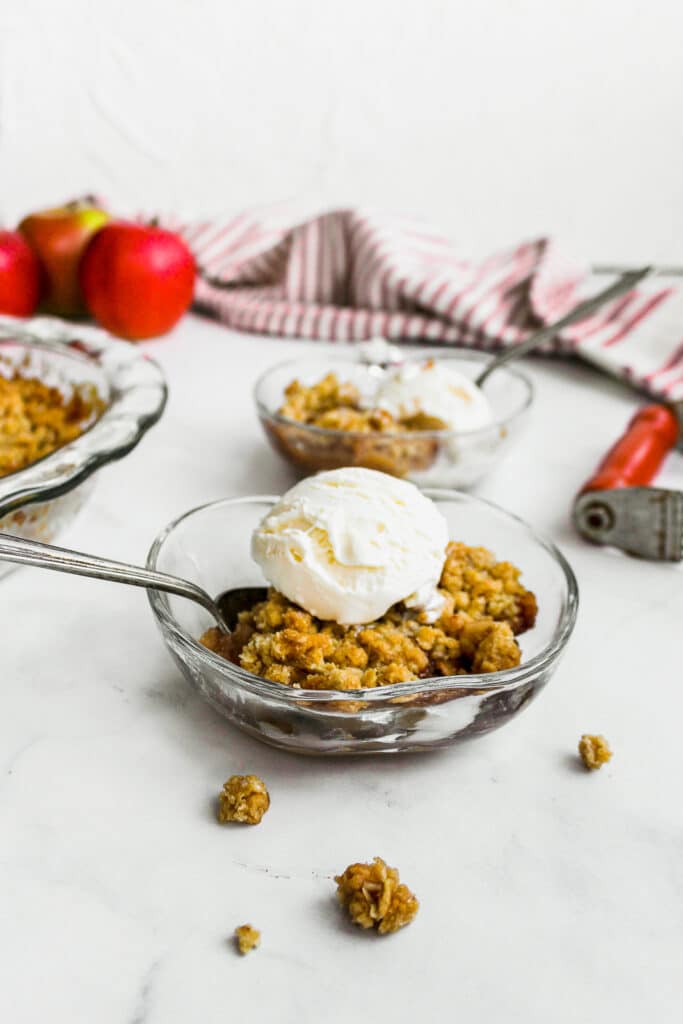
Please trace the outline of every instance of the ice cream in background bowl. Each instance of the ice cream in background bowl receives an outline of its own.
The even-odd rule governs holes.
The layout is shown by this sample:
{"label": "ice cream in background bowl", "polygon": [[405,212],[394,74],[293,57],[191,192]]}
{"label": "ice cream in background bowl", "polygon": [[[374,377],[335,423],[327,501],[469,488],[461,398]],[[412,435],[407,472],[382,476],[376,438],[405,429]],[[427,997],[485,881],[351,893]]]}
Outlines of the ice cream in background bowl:
{"label": "ice cream in background bowl", "polygon": [[374,405],[392,414],[395,419],[409,419],[421,414],[441,421],[443,428],[465,432],[476,430],[491,425],[494,415],[489,400],[482,390],[466,375],[448,364],[429,359],[421,362],[408,362],[386,372],[373,398]]}
{"label": "ice cream in background bowl", "polygon": [[270,367],[256,383],[254,392],[257,411],[269,443],[302,475],[345,466],[375,469],[409,480],[421,488],[434,487],[468,489],[489,473],[513,447],[527,419],[534,393],[530,380],[518,368],[503,367],[479,388],[474,382],[490,357],[468,350],[427,350],[419,354],[375,342],[348,347],[347,355],[333,354],[290,361]]}
{"label": "ice cream in background bowl", "polygon": [[437,590],[449,537],[447,522],[434,503],[414,485],[373,470],[349,467],[306,478],[285,494],[266,515],[252,536],[252,554],[268,581],[281,593],[314,616],[344,625],[368,623],[380,618],[391,606],[402,600],[410,607],[422,609],[427,619],[437,618],[443,606]]}

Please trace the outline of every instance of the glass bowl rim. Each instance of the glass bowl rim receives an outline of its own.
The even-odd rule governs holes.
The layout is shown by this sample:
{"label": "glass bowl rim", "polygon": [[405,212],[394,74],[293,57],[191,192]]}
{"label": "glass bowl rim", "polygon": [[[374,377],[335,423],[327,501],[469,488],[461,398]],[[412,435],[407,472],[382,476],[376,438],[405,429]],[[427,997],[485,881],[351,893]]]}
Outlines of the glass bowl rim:
{"label": "glass bowl rim", "polygon": [[[0,352],[3,344],[10,344],[96,366],[106,379],[110,394],[105,408],[89,427],[73,440],[22,468],[0,477],[0,518],[27,506],[52,500],[68,493],[83,483],[101,467],[126,455],[135,448],[147,432],[162,417],[168,398],[168,389],[163,372],[158,363],[133,344],[113,337],[97,327],[70,323],[52,318],[39,318],[27,321],[2,315],[0,319]],[[126,400],[144,392],[147,398],[140,410],[123,409]],[[119,382],[116,373],[130,371],[131,366],[141,372],[138,380]],[[113,368],[103,364],[102,357],[112,353],[120,355],[120,362]],[[101,433],[103,437],[102,446],[94,448]]]}
{"label": "glass bowl rim", "polygon": [[[266,380],[277,371],[305,363],[322,362],[369,367],[373,364],[341,355],[329,355],[316,358],[308,356],[278,362],[261,373],[253,386],[252,395],[260,417],[289,427],[294,427],[320,437],[367,441],[369,436],[376,440],[399,441],[415,441],[423,439],[443,440],[465,438],[474,439],[488,435],[493,430],[508,426],[526,412],[532,404],[535,396],[535,388],[531,379],[516,367],[503,366],[495,372],[517,378],[526,390],[523,400],[510,414],[493,420],[485,426],[467,430],[443,429],[438,430],[382,431],[373,435],[359,431],[322,427],[297,421],[268,409],[258,394]],[[453,348],[447,352],[421,357],[457,361],[471,360],[485,364],[491,360],[487,354],[463,348]],[[416,361],[418,357],[410,357]]]}
{"label": "glass bowl rim", "polygon": [[[318,690],[293,688],[264,679],[247,671],[205,647],[181,628],[172,614],[167,594],[148,588],[147,595],[154,614],[164,629],[168,630],[181,645],[187,647],[223,674],[227,673],[248,690],[270,699],[275,698],[298,706],[303,701],[314,703],[328,703],[332,701],[358,701],[384,704],[397,698],[419,694],[431,694],[456,688],[475,692],[511,690],[538,674],[558,657],[572,633],[577,616],[579,593],[576,577],[568,561],[555,544],[541,536],[522,518],[485,499],[451,489],[425,488],[422,492],[433,499],[459,499],[471,504],[484,506],[512,520],[526,531],[532,540],[546,551],[562,571],[566,586],[564,609],[550,642],[534,657],[513,668],[491,673],[437,677],[357,690]],[[222,499],[202,504],[183,513],[161,530],[152,543],[146,561],[147,568],[158,572],[157,561],[166,541],[177,527],[187,519],[210,509],[255,503],[277,502],[280,496],[268,495],[252,495],[243,497]]]}

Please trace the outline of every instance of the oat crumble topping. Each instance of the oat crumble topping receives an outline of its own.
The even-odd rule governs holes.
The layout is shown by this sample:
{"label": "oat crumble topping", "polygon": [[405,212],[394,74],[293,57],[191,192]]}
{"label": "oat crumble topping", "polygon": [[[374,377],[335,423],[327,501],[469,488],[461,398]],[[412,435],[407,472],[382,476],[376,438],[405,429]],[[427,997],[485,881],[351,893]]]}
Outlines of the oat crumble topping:
{"label": "oat crumble topping", "polygon": [[261,935],[260,931],[254,928],[249,923],[236,928],[234,933],[238,950],[243,956],[259,947]]}
{"label": "oat crumble topping", "polygon": [[237,822],[248,824],[259,824],[270,805],[270,799],[265,783],[258,776],[250,774],[245,776],[233,775],[227,780],[219,797],[218,819],[220,823]]}
{"label": "oat crumble topping", "polygon": [[583,734],[579,742],[578,747],[579,753],[585,767],[590,770],[598,769],[612,758],[612,752],[605,738],[601,735]]}
{"label": "oat crumble topping", "polygon": [[357,387],[349,382],[340,382],[336,374],[331,372],[315,384],[308,386],[297,380],[292,381],[285,390],[285,401],[278,411],[280,415],[297,422],[329,429],[366,433],[394,431],[430,431],[447,429],[447,424],[441,419],[422,412],[398,419],[382,408],[366,409],[361,408],[361,396]]}
{"label": "oat crumble topping", "polygon": [[353,922],[366,929],[375,927],[379,934],[395,932],[411,922],[419,910],[419,901],[406,885],[400,882],[398,870],[390,867],[379,857],[375,857],[372,863],[357,863],[349,865],[342,875],[335,877],[338,901],[347,911]]}
{"label": "oat crumble topping", "polygon": [[104,405],[93,386],[84,386],[74,391],[68,400],[57,388],[49,386],[38,379],[16,375],[9,377],[0,374],[0,477],[20,470],[77,438],[103,410]]}
{"label": "oat crumble topping", "polygon": [[519,665],[521,655],[515,637],[535,624],[536,597],[520,583],[520,570],[508,562],[497,562],[488,549],[452,542],[448,546],[439,588],[446,605],[438,621],[428,625],[420,613],[401,604],[394,605],[379,621],[362,626],[343,626],[315,618],[272,588],[266,600],[241,613],[235,631],[228,637],[213,627],[200,638],[204,645],[256,675],[287,686],[315,689],[359,690],[431,677],[493,672]]}
{"label": "oat crumble topping", "polygon": [[[399,419],[384,409],[362,409],[360,392],[352,383],[339,381],[335,373],[330,373],[313,385],[308,387],[297,380],[292,381],[285,390],[285,400],[278,412],[284,421],[265,420],[264,426],[273,445],[288,459],[308,472],[347,466],[362,466],[400,477],[427,470],[435,462],[441,443],[434,435],[424,432],[444,430],[448,425],[439,418],[422,413]],[[330,433],[309,431],[310,426],[323,428]]]}

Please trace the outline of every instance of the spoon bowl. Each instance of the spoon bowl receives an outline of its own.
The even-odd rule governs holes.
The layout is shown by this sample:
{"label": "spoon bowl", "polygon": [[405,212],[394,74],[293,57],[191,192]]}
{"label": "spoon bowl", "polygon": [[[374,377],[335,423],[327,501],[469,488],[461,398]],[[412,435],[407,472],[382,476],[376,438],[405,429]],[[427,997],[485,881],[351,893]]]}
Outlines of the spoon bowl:
{"label": "spoon bowl", "polygon": [[225,591],[216,598],[216,604],[221,613],[224,622],[231,633],[237,625],[240,612],[251,609],[254,605],[266,599],[268,592],[267,587],[252,586],[233,588]]}

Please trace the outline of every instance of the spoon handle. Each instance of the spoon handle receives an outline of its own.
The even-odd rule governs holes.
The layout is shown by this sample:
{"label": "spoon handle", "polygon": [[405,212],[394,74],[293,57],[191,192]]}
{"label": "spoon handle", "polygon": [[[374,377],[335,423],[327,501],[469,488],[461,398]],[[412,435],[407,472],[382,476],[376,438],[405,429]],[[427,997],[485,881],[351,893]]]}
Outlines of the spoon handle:
{"label": "spoon handle", "polygon": [[168,592],[185,597],[202,605],[220,622],[220,613],[209,595],[199,587],[178,577],[76,551],[18,537],[0,532],[0,560],[82,576]]}
{"label": "spoon handle", "polygon": [[652,267],[648,266],[637,270],[626,271],[618,280],[602,291],[579,304],[561,319],[534,332],[524,341],[505,350],[488,364],[474,381],[480,387],[484,382],[496,369],[512,360],[522,356],[557,334],[561,329],[586,318],[606,303],[629,291],[652,271]]}

